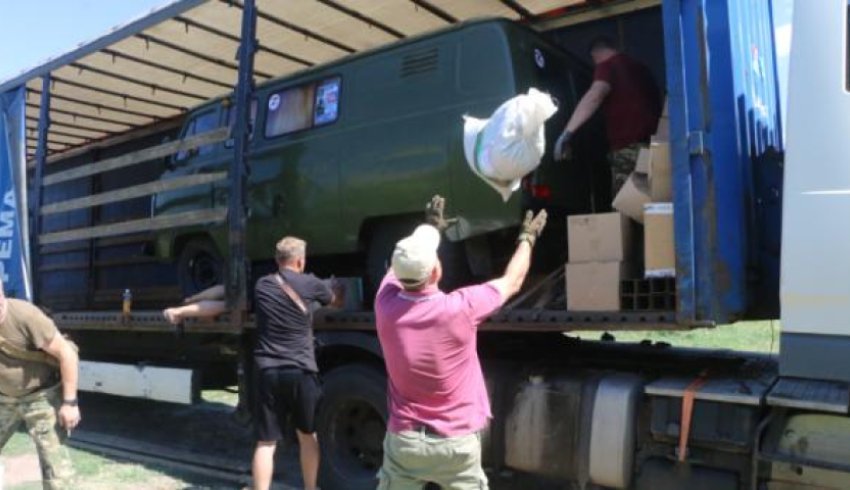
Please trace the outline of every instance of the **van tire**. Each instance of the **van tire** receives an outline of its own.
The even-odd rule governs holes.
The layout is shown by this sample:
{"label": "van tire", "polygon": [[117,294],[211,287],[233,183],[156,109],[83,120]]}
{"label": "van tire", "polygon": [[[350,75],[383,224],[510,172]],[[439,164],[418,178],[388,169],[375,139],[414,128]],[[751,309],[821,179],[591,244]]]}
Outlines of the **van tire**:
{"label": "van tire", "polygon": [[372,228],[368,243],[366,262],[366,272],[367,286],[364,291],[366,295],[365,300],[366,305],[372,304],[380,284],[390,266],[391,258],[395,245],[399,240],[413,231],[417,224],[414,218],[398,219],[385,221],[377,224]]}
{"label": "van tire", "polygon": [[[413,232],[418,223],[412,219],[408,221],[393,221],[380,224],[375,228],[371,238],[367,254],[367,272],[368,286],[366,290],[366,303],[371,305],[381,281],[389,268],[392,254],[396,243],[402,238]],[[467,258],[466,247],[464,241],[452,242],[443,236],[438,253],[442,264],[443,276],[439,285],[442,290],[447,292],[463,286],[469,285],[473,279],[472,273]]]}
{"label": "van tire", "polygon": [[379,369],[363,363],[353,363],[334,368],[323,376],[323,398],[318,410],[317,429],[321,458],[319,481],[321,488],[329,490],[373,490],[377,485],[377,473],[383,461],[383,439],[385,434],[387,417],[386,394],[386,375]]}
{"label": "van tire", "polygon": [[208,288],[222,283],[224,279],[224,265],[221,255],[209,238],[194,238],[189,241],[181,248],[178,258],[178,283],[184,297],[190,296]]}

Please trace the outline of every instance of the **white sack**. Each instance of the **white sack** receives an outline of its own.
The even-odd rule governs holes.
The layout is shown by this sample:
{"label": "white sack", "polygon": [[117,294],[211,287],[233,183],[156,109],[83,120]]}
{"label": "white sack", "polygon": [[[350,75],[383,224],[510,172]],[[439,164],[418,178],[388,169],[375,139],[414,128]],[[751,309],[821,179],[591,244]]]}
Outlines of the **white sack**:
{"label": "white sack", "polygon": [[490,119],[485,120],[464,116],[464,150],[467,161],[472,171],[498,192],[505,202],[519,188],[522,178],[537,168],[545,151],[544,122],[558,110],[551,96],[532,87],[528,93],[516,96],[503,103],[493,114]]}

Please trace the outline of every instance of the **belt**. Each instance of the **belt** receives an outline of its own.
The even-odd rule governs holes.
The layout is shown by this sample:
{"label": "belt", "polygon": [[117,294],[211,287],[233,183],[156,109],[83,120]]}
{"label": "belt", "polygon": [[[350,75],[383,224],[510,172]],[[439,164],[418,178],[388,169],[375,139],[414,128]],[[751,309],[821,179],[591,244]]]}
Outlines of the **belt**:
{"label": "belt", "polygon": [[8,404],[27,403],[39,400],[47,400],[49,401],[58,394],[61,388],[61,383],[56,383],[56,384],[46,388],[39,389],[31,393],[17,397],[13,397],[1,394],[0,395],[0,404]]}

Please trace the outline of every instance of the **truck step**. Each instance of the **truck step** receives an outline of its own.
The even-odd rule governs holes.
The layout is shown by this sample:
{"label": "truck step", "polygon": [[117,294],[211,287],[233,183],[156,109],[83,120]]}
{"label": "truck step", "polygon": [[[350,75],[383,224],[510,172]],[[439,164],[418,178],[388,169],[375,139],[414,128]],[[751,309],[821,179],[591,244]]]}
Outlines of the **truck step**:
{"label": "truck step", "polygon": [[847,383],[797,378],[781,378],[773,387],[767,397],[768,405],[777,407],[812,410],[843,414],[847,414],[850,409],[850,387]]}

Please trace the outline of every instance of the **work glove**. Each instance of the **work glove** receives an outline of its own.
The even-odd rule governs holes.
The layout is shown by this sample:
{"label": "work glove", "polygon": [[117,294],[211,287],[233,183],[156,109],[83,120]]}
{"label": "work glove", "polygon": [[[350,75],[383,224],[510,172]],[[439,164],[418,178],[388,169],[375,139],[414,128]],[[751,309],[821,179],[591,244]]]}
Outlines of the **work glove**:
{"label": "work glove", "polygon": [[535,217],[530,209],[526,214],[525,218],[521,226],[521,230],[517,242],[527,241],[532,248],[535,244],[537,239],[541,234],[546,225],[547,219],[547,214],[546,210],[541,210]]}
{"label": "work glove", "polygon": [[441,232],[445,231],[450,226],[456,223],[458,219],[447,219],[444,217],[445,203],[445,198],[444,198],[436,194],[426,206],[425,217],[426,223],[435,227]]}
{"label": "work glove", "polygon": [[569,159],[572,157],[572,151],[570,143],[572,136],[572,132],[564,130],[556,141],[553,150],[553,157],[555,161],[561,161]]}

